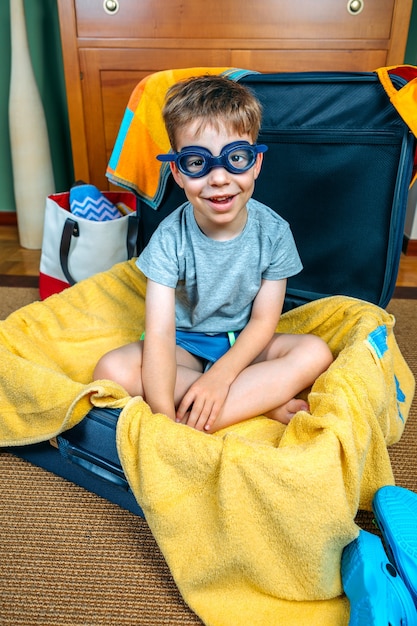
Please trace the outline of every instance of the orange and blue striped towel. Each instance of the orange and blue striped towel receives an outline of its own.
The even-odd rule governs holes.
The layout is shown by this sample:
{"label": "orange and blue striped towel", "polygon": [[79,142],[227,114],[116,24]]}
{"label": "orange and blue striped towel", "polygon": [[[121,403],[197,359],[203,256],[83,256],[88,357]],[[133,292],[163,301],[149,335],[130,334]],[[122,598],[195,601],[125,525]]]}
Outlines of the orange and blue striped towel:
{"label": "orange and blue striped towel", "polygon": [[169,164],[157,161],[156,156],[161,153],[166,153],[171,149],[161,114],[167,90],[175,83],[190,77],[206,74],[223,74],[235,81],[252,72],[246,70],[222,67],[194,68],[168,70],[157,72],[146,77],[139,83],[131,94],[108,166],[105,174],[111,182],[135,192],[154,209],[158,208],[164,193],[167,179],[170,171]]}

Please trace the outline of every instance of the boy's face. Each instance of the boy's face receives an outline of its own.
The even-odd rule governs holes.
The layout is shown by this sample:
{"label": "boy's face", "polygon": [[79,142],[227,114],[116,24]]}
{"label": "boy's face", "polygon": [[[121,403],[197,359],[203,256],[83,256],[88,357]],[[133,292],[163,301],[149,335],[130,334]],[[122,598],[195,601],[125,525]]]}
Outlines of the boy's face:
{"label": "boy's face", "polygon": [[[193,206],[195,218],[200,228],[206,235],[215,239],[230,239],[238,235],[246,224],[247,214],[246,204],[252,195],[255,183],[261,168],[263,154],[259,153],[256,157],[255,165],[247,171],[237,174],[231,173],[222,167],[213,167],[204,177],[194,178],[190,177],[179,171],[175,163],[171,162],[171,170],[174,178],[178,185],[183,188],[188,199]],[[177,151],[189,146],[196,146],[203,147],[209,150],[213,156],[218,156],[226,145],[236,141],[246,141],[252,144],[252,138],[248,135],[239,135],[228,130],[224,126],[217,129],[208,123],[197,135],[198,120],[186,126],[177,133]]]}

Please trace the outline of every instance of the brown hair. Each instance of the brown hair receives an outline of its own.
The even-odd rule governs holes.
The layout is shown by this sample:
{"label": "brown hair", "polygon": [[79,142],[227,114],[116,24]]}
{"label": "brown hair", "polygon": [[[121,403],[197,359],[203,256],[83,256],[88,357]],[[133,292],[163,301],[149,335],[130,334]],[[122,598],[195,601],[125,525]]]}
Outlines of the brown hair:
{"label": "brown hair", "polygon": [[176,151],[176,133],[179,128],[197,120],[201,120],[197,132],[201,132],[208,123],[218,128],[224,123],[240,135],[248,134],[255,143],[261,126],[262,110],[261,105],[253,93],[246,87],[226,77],[217,75],[205,75],[176,83],[168,90],[162,114],[172,148]]}

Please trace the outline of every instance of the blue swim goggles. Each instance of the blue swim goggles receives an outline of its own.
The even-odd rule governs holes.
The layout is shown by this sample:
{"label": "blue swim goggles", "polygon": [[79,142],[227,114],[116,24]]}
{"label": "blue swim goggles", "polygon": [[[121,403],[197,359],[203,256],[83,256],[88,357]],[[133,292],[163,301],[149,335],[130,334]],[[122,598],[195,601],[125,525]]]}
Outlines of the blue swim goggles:
{"label": "blue swim goggles", "polygon": [[235,141],[225,146],[222,150],[219,156],[214,157],[209,150],[203,147],[197,146],[190,146],[184,147],[180,152],[157,155],[157,159],[164,162],[175,162],[180,172],[190,177],[195,178],[204,177],[213,167],[223,167],[229,172],[235,174],[244,173],[254,166],[257,154],[265,152],[269,148],[265,145],[261,144],[251,144],[245,141]]}

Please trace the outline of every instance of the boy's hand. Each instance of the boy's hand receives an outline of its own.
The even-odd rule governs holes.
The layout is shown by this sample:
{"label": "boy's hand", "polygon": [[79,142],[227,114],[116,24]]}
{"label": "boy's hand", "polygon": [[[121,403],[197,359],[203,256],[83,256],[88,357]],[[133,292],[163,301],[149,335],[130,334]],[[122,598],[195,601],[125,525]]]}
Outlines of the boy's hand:
{"label": "boy's hand", "polygon": [[213,372],[209,370],[198,379],[188,390],[184,396],[177,410],[176,417],[176,421],[186,424],[198,430],[210,431],[210,430],[221,411],[228,394],[230,385]]}

